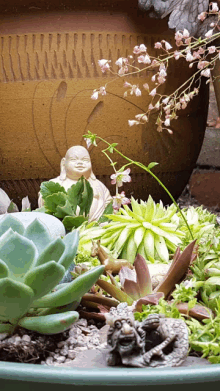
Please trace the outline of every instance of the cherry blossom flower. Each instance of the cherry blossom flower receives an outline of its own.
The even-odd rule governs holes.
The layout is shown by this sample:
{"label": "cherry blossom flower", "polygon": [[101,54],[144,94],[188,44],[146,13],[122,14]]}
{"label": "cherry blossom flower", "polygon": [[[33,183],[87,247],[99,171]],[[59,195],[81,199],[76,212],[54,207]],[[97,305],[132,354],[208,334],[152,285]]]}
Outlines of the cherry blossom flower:
{"label": "cherry blossom flower", "polygon": [[155,96],[157,91],[156,92],[156,88],[155,88],[148,94],[154,97]]}
{"label": "cherry blossom flower", "polygon": [[156,42],[154,46],[155,49],[161,49],[162,47],[162,46],[161,42]]}
{"label": "cherry blossom flower", "polygon": [[211,76],[210,69],[206,68],[208,69],[205,69],[201,71],[201,75],[207,77],[207,78]]}
{"label": "cherry blossom flower", "polygon": [[203,69],[209,65],[209,62],[207,61],[199,61],[197,67],[199,69]]}
{"label": "cherry blossom flower", "polygon": [[99,92],[95,90],[94,90],[92,95],[91,98],[91,99],[96,100],[98,99]]}
{"label": "cherry blossom flower", "polygon": [[171,49],[172,49],[172,47],[167,41],[163,40],[162,42],[165,44],[165,48],[167,51]]}
{"label": "cherry blossom flower", "polygon": [[194,59],[194,58],[192,54],[190,53],[192,52],[188,52],[186,56],[186,61],[190,62],[195,60]]}
{"label": "cherry blossom flower", "polygon": [[166,106],[170,98],[168,96],[166,99],[165,97],[162,101],[162,104],[163,102]]}
{"label": "cherry blossom flower", "polygon": [[138,125],[141,123],[139,121],[133,120],[128,120],[128,124],[130,127],[134,125]]}
{"label": "cherry blossom flower", "polygon": [[198,15],[198,19],[201,21],[205,21],[204,20],[206,17],[206,12],[203,12]]}
{"label": "cherry blossom flower", "polygon": [[151,79],[154,83],[156,79],[156,75],[153,75]]}
{"label": "cherry blossom flower", "polygon": [[125,196],[125,192],[123,190],[119,195],[119,193],[114,196],[113,197],[113,208],[116,212],[117,211],[120,209],[121,205],[127,205],[131,203],[130,199]]}
{"label": "cherry blossom flower", "polygon": [[149,109],[150,111],[154,109],[154,107],[151,102],[148,107],[148,111]]}
{"label": "cherry blossom flower", "polygon": [[210,12],[214,12],[214,13],[219,11],[219,8],[216,2],[212,3],[214,2],[210,3]]}
{"label": "cherry blossom flower", "polygon": [[139,50],[142,52],[146,52],[147,51],[147,47],[143,44],[142,43],[139,47]]}
{"label": "cherry blossom flower", "polygon": [[126,87],[124,88],[128,87],[132,87],[132,84],[127,82],[128,81],[125,81],[123,87]]}
{"label": "cherry blossom flower", "polygon": [[183,38],[188,38],[190,35],[188,30],[184,28],[183,33]]}
{"label": "cherry blossom flower", "polygon": [[114,174],[113,174],[109,177],[113,180],[111,180],[111,184],[115,184],[119,187],[121,187],[123,184],[123,182],[131,182],[131,178],[129,174],[130,174],[131,169],[129,168],[128,168],[122,172],[119,172],[119,171]]}
{"label": "cherry blossom flower", "polygon": [[98,63],[101,68],[101,71],[104,73],[108,70],[110,69],[109,60],[103,59],[99,60],[98,59]]}
{"label": "cherry blossom flower", "polygon": [[105,94],[106,96],[106,90],[104,86],[102,86],[101,88],[100,86],[99,93],[104,96]]}
{"label": "cherry blossom flower", "polygon": [[216,49],[216,47],[214,46],[210,46],[209,48],[208,46],[208,51],[210,54],[215,53]]}
{"label": "cherry blossom flower", "polygon": [[166,126],[170,126],[170,118],[167,118],[164,122],[165,127]]}
{"label": "cherry blossom flower", "polygon": [[208,31],[205,35],[206,38],[210,38],[213,34],[213,29],[212,29]]}
{"label": "cherry blossom flower", "polygon": [[148,91],[149,91],[149,87],[148,83],[144,83],[146,84],[143,84],[143,88]]}

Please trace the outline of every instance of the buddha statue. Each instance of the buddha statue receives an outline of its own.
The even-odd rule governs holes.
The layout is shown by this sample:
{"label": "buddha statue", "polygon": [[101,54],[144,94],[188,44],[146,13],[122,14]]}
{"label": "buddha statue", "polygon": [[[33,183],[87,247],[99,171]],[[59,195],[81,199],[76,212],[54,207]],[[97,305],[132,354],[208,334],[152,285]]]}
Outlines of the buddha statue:
{"label": "buddha statue", "polygon": [[[90,184],[93,189],[93,201],[90,209],[89,216],[89,221],[94,221],[99,219],[103,213],[106,207],[112,200],[110,193],[106,186],[96,178],[92,170],[92,166],[90,156],[86,148],[82,146],[77,145],[72,147],[67,150],[65,157],[61,161],[61,171],[59,176],[55,178],[51,179],[51,181],[58,183],[62,186],[67,190],[80,179],[81,176],[83,176],[88,180]],[[42,196],[43,195],[39,194],[38,204],[40,208],[43,206],[43,201]]]}

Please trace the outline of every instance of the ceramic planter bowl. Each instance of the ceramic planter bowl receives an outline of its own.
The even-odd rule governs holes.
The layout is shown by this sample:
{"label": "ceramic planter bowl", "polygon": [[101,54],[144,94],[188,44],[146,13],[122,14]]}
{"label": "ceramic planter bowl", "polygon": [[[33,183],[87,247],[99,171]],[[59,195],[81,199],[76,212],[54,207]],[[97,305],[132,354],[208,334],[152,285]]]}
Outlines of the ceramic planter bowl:
{"label": "ceramic planter bowl", "polygon": [[[65,1],[61,4],[57,1],[38,2],[36,7],[28,0],[23,6],[19,0],[9,0],[6,6],[0,4],[0,33],[1,37],[0,90],[1,103],[0,112],[1,123],[0,128],[1,162],[0,185],[18,205],[22,197],[29,196],[33,209],[36,205],[40,181],[58,176],[60,160],[71,145],[84,144],[83,136],[88,130],[98,134],[109,141],[119,143],[119,149],[126,155],[147,165],[151,160],[160,163],[154,170],[176,199],[187,183],[200,151],[205,131],[208,106],[208,86],[202,84],[200,93],[172,124],[173,136],[167,132],[157,133],[155,124],[156,115],[144,126],[128,127],[128,119],[133,119],[135,115],[146,110],[150,102],[149,95],[145,92],[138,98],[131,96],[124,98],[123,84],[126,79],[122,78],[109,85],[109,94],[94,101],[91,96],[93,90],[113,80],[113,76],[102,74],[97,61],[102,58],[111,59],[113,65],[120,55],[125,57],[132,52],[134,46],[144,42],[152,56],[160,53],[154,49],[154,43],[164,38],[174,45],[173,34],[167,27],[167,20],[156,20],[148,18],[147,14],[139,10],[136,0],[128,2],[124,0]],[[155,200],[170,201],[165,193],[150,175],[134,167],[131,183],[126,185],[125,192],[137,198],[147,199],[150,193]],[[193,73],[185,61],[175,61],[170,64],[168,78],[165,89],[161,93],[169,94],[184,82]],[[100,162],[100,154],[103,146],[101,142],[97,148],[91,148],[90,152],[93,164],[94,174],[114,192],[110,184],[109,176],[112,172],[109,162],[103,158]],[[141,85],[147,82],[152,86],[151,78],[155,72],[149,71],[141,76],[133,76],[126,80],[132,83]],[[115,156],[119,168],[122,162],[119,157]]]}
{"label": "ceramic planter bowl", "polygon": [[116,386],[125,386],[124,389],[137,387],[142,390],[146,389],[154,391],[170,390],[173,391],[177,389],[181,391],[189,390],[194,391],[196,387],[207,386],[216,391],[220,385],[220,366],[217,364],[203,367],[199,366],[191,367],[155,369],[149,368],[118,368],[98,369],[62,368],[28,364],[6,363],[1,361],[0,366],[0,374],[1,390],[6,391],[10,391],[21,388],[24,391],[37,391],[40,389],[43,391],[58,391],[61,389],[65,391],[70,391],[73,387],[81,390],[85,387],[104,386],[108,386],[108,390],[113,390]]}

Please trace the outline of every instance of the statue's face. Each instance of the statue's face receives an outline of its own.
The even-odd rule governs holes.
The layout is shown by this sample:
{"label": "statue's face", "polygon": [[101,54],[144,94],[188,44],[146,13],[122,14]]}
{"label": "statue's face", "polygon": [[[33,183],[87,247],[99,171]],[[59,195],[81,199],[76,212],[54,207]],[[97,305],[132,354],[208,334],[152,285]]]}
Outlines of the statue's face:
{"label": "statue's face", "polygon": [[130,319],[117,319],[114,323],[114,330],[111,337],[112,346],[116,346],[117,344],[117,349],[120,354],[122,355],[127,354],[131,354],[134,349],[138,346],[138,337],[137,332],[133,323]]}
{"label": "statue's face", "polygon": [[77,180],[82,176],[84,176],[87,180],[91,174],[92,169],[90,157],[87,151],[84,147],[78,146],[74,147],[73,147],[68,150],[65,158],[65,162],[66,176],[71,179]]}

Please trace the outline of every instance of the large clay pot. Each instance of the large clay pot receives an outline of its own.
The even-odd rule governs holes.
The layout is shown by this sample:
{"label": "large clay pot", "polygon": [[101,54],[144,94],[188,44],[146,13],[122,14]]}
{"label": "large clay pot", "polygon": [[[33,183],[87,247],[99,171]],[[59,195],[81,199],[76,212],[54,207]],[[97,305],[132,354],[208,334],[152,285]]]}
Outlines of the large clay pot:
{"label": "large clay pot", "polygon": [[[97,61],[102,58],[111,59],[113,65],[119,56],[124,57],[131,53],[134,46],[144,42],[152,56],[158,54],[153,47],[155,42],[165,39],[173,44],[173,33],[168,30],[166,20],[157,21],[138,10],[137,1],[79,1],[63,2],[61,7],[55,2],[37,2],[37,7],[26,1],[24,7],[17,1],[8,0],[7,13],[2,5],[0,12],[1,53],[0,70],[0,95],[1,99],[0,112],[0,140],[1,162],[0,185],[18,204],[22,197],[28,195],[32,203],[32,207],[37,207],[37,194],[41,180],[53,178],[59,174],[61,159],[71,145],[84,144],[83,135],[89,130],[101,136],[110,142],[117,142],[120,150],[129,157],[145,164],[155,161],[159,164],[154,170],[176,199],[179,196],[187,183],[200,151],[205,131],[208,106],[208,85],[202,84],[200,93],[187,108],[179,113],[179,118],[172,123],[173,136],[167,132],[157,133],[155,124],[156,115],[144,126],[128,127],[128,121],[148,107],[150,101],[147,91],[140,97],[123,97],[123,89],[124,77],[109,85],[109,94],[95,101],[91,99],[92,90],[114,79],[109,75],[102,74]],[[156,200],[162,199],[166,203],[170,201],[162,189],[150,175],[134,167],[131,183],[124,186],[127,195],[132,195],[136,198],[146,199],[150,193]],[[107,159],[100,154],[104,144],[99,143],[97,148],[90,148],[94,174],[114,192],[109,179],[112,170]],[[168,80],[162,92],[170,93],[184,82],[192,73],[186,62],[174,61],[169,68]],[[126,80],[139,85],[147,82],[152,86],[151,78],[154,72],[150,71],[140,77],[134,76]],[[123,162],[119,157],[115,156],[119,168]]]}

